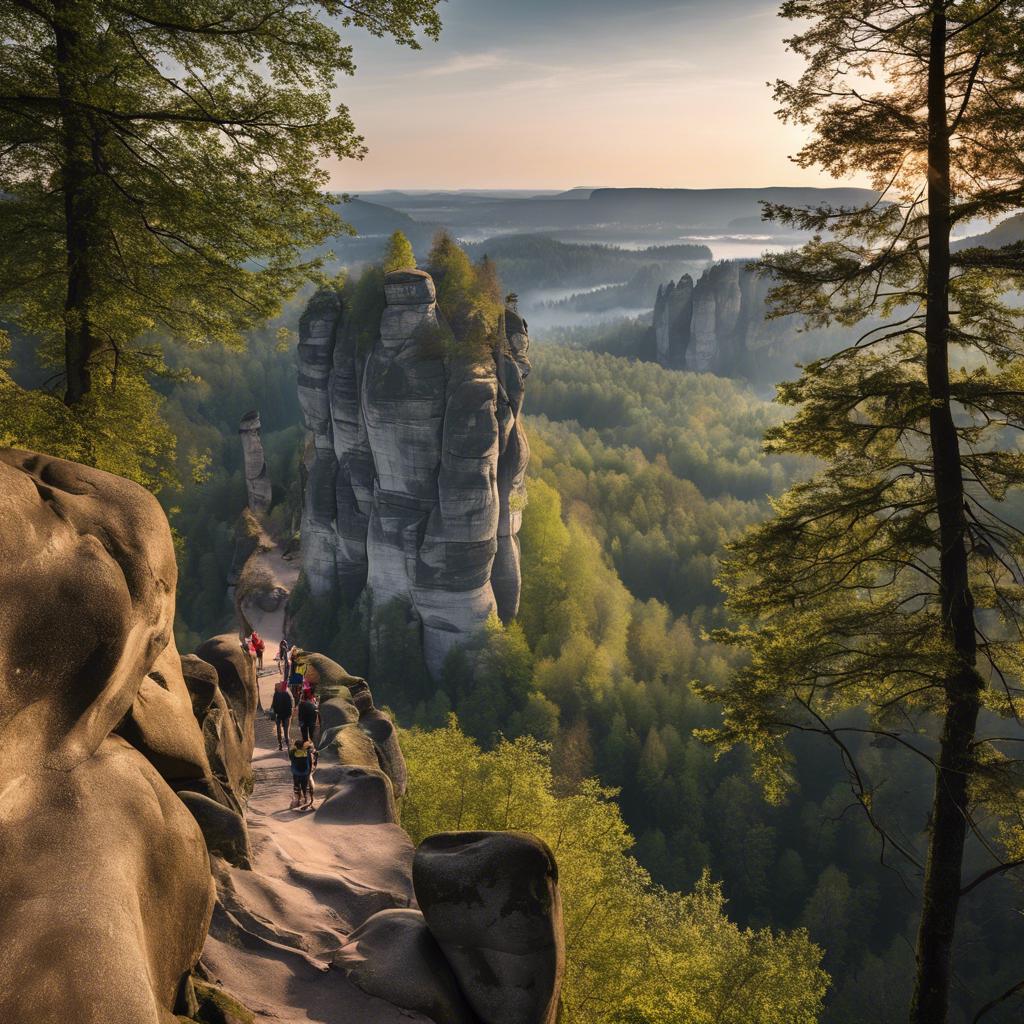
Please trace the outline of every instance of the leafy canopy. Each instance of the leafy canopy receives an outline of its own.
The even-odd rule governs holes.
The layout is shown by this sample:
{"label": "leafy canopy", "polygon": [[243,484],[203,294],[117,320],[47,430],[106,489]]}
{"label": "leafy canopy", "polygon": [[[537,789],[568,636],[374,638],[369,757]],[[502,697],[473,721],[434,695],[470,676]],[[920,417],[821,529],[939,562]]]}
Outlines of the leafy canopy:
{"label": "leafy canopy", "polygon": [[[361,157],[365,149],[345,106],[330,99],[339,75],[356,70],[346,36],[357,28],[416,48],[419,32],[435,38],[440,28],[436,0],[259,0],[240,5],[226,0],[197,0],[186,5],[159,0],[76,0],[61,2],[0,3],[0,123],[0,312],[23,336],[37,341],[43,361],[56,369],[66,404],[80,405],[73,456],[95,462],[108,439],[103,426],[148,376],[164,370],[158,348],[137,343],[159,331],[192,346],[220,343],[240,348],[244,330],[276,313],[280,303],[317,269],[303,252],[343,228],[323,192],[325,161]],[[20,443],[44,445],[53,433],[65,433],[55,402],[31,400],[33,412],[14,439]]]}
{"label": "leafy canopy", "polygon": [[615,792],[586,779],[569,795],[555,796],[547,746],[530,737],[500,741],[493,750],[484,753],[451,716],[445,729],[402,731],[402,744],[411,778],[403,806],[403,825],[416,843],[434,832],[463,829],[526,830],[547,841],[558,861],[566,941],[566,966],[562,1018],[567,1024],[672,1024],[684,1020],[692,1024],[814,1024],[829,979],[819,965],[821,953],[803,931],[776,934],[767,929],[740,929],[726,918],[721,888],[705,874],[690,895],[659,889],[629,854],[633,841],[614,801]]}
{"label": "leafy canopy", "polygon": [[[1024,427],[1024,310],[1008,296],[1024,284],[1024,246],[954,251],[951,236],[969,218],[1013,212],[1024,202],[1024,3],[998,1],[786,0],[781,13],[801,25],[788,44],[807,64],[799,80],[775,85],[782,118],[810,129],[796,162],[835,174],[868,173],[879,199],[858,209],[793,209],[767,204],[766,215],[817,234],[800,250],[766,256],[761,267],[777,281],[771,296],[776,314],[800,314],[813,327],[882,317],[854,343],[805,367],[799,380],[779,388],[779,398],[797,413],[767,433],[768,451],[812,456],[826,467],[775,502],[773,517],[734,546],[720,577],[732,610],[748,624],[716,635],[750,654],[726,688],[703,690],[724,707],[724,726],[707,737],[722,750],[744,741],[754,750],[769,794],[780,798],[791,773],[786,737],[793,730],[824,734],[837,746],[858,801],[899,861],[923,879],[912,1024],[939,1024],[947,1019],[960,896],[1021,861],[1004,825],[1020,821],[1024,802],[1018,750],[1024,627],[1024,533],[1005,501],[1024,484],[1024,454],[1015,437]],[[876,793],[886,779],[864,770],[852,753],[850,739],[865,732],[926,763],[935,775],[924,844],[888,829],[876,813]],[[965,853],[980,852],[989,866],[970,882],[962,880]]]}
{"label": "leafy canopy", "polygon": [[390,237],[385,252],[383,262],[383,273],[406,269],[415,269],[416,261],[412,246],[408,239],[400,230],[396,230]]}

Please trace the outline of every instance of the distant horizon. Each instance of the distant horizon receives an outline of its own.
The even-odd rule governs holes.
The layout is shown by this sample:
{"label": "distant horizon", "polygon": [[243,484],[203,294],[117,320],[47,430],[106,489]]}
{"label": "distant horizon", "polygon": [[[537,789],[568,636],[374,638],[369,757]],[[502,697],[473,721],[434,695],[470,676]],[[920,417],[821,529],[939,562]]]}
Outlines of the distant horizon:
{"label": "distant horizon", "polygon": [[856,189],[872,191],[870,186],[846,182],[827,184],[799,182],[750,185],[713,185],[701,186],[679,185],[649,185],[639,184],[582,186],[578,185],[564,186],[539,185],[534,186],[385,186],[354,189],[329,188],[330,192],[344,193],[354,196],[377,193],[431,194],[438,193],[495,193],[558,194],[575,191],[620,190],[683,191],[699,192],[732,190],[757,191],[772,189],[836,190],[841,189]]}

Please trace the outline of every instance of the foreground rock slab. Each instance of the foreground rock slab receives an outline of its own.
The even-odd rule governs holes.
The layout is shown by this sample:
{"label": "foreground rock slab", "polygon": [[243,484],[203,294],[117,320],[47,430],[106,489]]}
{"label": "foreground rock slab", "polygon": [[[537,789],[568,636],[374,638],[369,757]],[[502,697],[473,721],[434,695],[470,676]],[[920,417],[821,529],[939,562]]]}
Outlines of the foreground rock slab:
{"label": "foreground rock slab", "polygon": [[4,936],[0,968],[0,1018],[5,1024],[68,1021],[114,1024],[167,1024],[201,950],[211,914],[214,892],[203,834],[164,776],[210,779],[211,772],[172,638],[176,569],[169,527],[157,501],[141,487],[97,470],[27,452],[0,450],[0,689],[0,931]]}
{"label": "foreground rock slab", "polygon": [[448,961],[468,1001],[483,1024],[555,1024],[564,966],[564,947],[556,862],[549,848],[534,836],[519,832],[459,832],[438,834],[425,839],[417,849],[413,867],[414,890],[428,927]]}

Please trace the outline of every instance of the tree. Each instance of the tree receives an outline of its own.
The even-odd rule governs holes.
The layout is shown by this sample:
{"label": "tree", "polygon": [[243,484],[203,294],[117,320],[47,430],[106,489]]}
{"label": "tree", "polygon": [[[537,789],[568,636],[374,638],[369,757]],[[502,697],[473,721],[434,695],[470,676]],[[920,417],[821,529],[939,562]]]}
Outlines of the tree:
{"label": "tree", "polygon": [[[802,250],[767,257],[761,268],[775,277],[774,313],[799,313],[813,326],[872,320],[858,342],[806,367],[798,381],[779,388],[782,402],[798,407],[794,418],[768,433],[768,450],[815,456],[827,467],[777,501],[774,517],[735,545],[722,577],[732,609],[754,624],[718,636],[750,651],[751,661],[717,695],[724,705],[724,725],[714,738],[723,747],[745,739],[759,755],[761,776],[777,796],[787,774],[786,734],[796,729],[823,733],[837,745],[857,797],[888,847],[922,875],[916,982],[910,1017],[915,1024],[939,1024],[947,1019],[955,928],[961,896],[989,877],[1021,862],[1009,846],[999,849],[994,816],[1022,809],[1010,745],[978,729],[982,709],[1013,719],[1020,711],[1022,535],[997,505],[1024,482],[1024,456],[1005,436],[1024,427],[1021,315],[1003,296],[1024,281],[1024,246],[953,251],[951,233],[970,217],[992,217],[1024,204],[1024,73],[1019,46],[1024,6],[1014,2],[787,0],[780,13],[802,25],[787,44],[807,62],[800,80],[775,84],[782,118],[808,128],[811,136],[795,161],[840,176],[855,172],[870,174],[880,198],[862,209],[794,209],[768,205],[766,215],[817,234]],[[871,800],[878,780],[860,771],[849,737],[866,729],[932,766],[935,780],[923,859],[914,844],[887,835]],[[990,865],[972,881],[961,878],[970,834]]]}
{"label": "tree", "polygon": [[405,269],[415,269],[416,261],[412,246],[408,239],[400,230],[396,230],[389,238],[384,256],[383,269],[385,273]]}
{"label": "tree", "polygon": [[451,329],[458,349],[472,355],[482,354],[497,343],[496,330],[503,308],[500,285],[493,262],[484,256],[479,264],[474,265],[467,254],[447,231],[441,229],[435,237],[426,262],[435,282],[438,304]]}
{"label": "tree", "polygon": [[556,796],[547,746],[530,737],[500,741],[492,751],[484,752],[461,731],[453,715],[444,729],[402,731],[401,740],[409,771],[409,787],[403,802],[403,824],[415,843],[440,830],[530,830],[548,843],[558,862],[566,946],[566,967],[561,1018],[567,1024],[674,1024],[682,1020],[696,1024],[814,1024],[828,979],[820,964],[821,952],[801,929],[789,934],[739,928],[726,917],[721,889],[704,873],[691,894],[672,893],[656,886],[629,853],[633,840],[609,791],[590,778],[566,795]]}
{"label": "tree", "polygon": [[[0,4],[0,193],[0,237],[0,312],[24,336],[39,340],[43,358],[57,370],[54,380],[85,434],[78,457],[96,462],[95,446],[117,439],[104,426],[104,410],[164,367],[158,346],[138,340],[161,330],[191,345],[241,345],[242,331],[270,315],[318,266],[305,252],[343,227],[325,194],[323,160],[362,156],[365,149],[344,105],[332,106],[330,94],[340,73],[354,73],[351,47],[343,42],[342,31],[359,28],[415,48],[419,31],[436,38],[440,28],[436,0],[200,0],[186,5],[162,0],[3,0]],[[53,399],[22,397],[44,419],[69,421]],[[64,432],[61,423],[41,435]]]}

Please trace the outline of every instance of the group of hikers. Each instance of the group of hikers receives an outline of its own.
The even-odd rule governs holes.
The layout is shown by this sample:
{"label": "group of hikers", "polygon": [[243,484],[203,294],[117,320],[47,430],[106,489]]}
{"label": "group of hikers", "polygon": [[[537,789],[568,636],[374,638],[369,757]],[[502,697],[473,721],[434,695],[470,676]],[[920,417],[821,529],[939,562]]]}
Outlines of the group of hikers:
{"label": "group of hikers", "polygon": [[[299,810],[312,808],[314,792],[313,774],[317,763],[317,752],[315,742],[319,726],[319,699],[315,689],[319,678],[306,653],[282,638],[275,659],[281,672],[281,678],[276,682],[270,710],[270,714],[275,723],[279,750],[287,749],[292,773],[293,796],[290,808]],[[265,642],[254,629],[242,642],[243,648],[255,659],[258,673],[262,671]],[[297,721],[299,732],[292,740],[291,727],[293,719]]]}

